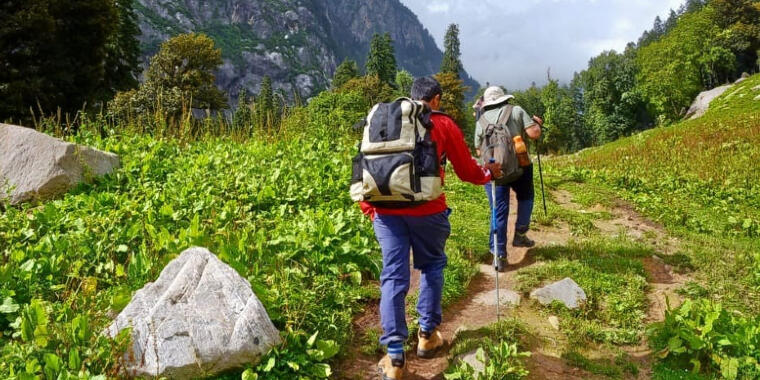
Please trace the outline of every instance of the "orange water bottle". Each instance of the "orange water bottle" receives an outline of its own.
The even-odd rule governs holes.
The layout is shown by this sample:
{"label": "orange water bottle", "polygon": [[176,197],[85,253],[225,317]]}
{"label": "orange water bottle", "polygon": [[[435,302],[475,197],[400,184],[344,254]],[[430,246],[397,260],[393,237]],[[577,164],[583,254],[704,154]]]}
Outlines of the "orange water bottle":
{"label": "orange water bottle", "polygon": [[527,147],[521,136],[518,135],[513,138],[514,146],[515,146],[515,150],[518,160],[520,167],[526,167],[531,164],[529,156],[527,151]]}

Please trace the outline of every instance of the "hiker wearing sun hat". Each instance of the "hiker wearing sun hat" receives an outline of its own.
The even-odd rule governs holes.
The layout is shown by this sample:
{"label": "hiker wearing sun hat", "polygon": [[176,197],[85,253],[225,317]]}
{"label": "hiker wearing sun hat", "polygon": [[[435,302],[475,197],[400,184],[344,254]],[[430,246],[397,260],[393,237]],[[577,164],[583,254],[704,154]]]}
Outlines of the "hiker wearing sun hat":
{"label": "hiker wearing sun hat", "polygon": [[[513,242],[513,246],[520,247],[532,247],[535,243],[527,237],[530,224],[534,201],[533,167],[528,158],[526,163],[522,166],[522,175],[507,183],[490,183],[485,185],[487,195],[495,217],[491,227],[490,242],[489,247],[497,252],[491,252],[497,256],[496,265],[498,271],[502,272],[506,271],[507,263],[506,240],[510,189],[515,191],[518,202],[517,219]],[[481,145],[484,141],[486,131],[490,126],[501,125],[507,130],[508,135],[525,142],[526,148],[528,139],[535,140],[541,136],[541,128],[543,121],[537,116],[531,116],[521,107],[510,103],[514,96],[507,94],[501,87],[494,86],[487,88],[483,96],[482,112],[476,124],[475,135],[475,145],[478,149],[478,154],[485,158],[487,152],[482,151]],[[496,235],[497,246],[494,248],[494,235]],[[490,188],[495,185],[495,189]]]}

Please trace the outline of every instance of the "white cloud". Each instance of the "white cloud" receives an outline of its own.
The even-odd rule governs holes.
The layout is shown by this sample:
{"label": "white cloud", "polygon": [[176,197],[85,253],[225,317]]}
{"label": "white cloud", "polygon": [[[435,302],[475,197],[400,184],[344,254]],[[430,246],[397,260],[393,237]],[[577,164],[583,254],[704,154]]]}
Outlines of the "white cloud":
{"label": "white cloud", "polygon": [[447,3],[432,3],[427,6],[427,8],[428,12],[433,13],[446,13],[450,10],[450,5]]}
{"label": "white cloud", "polygon": [[566,82],[572,79],[573,73],[584,69],[591,57],[605,50],[615,49],[622,52],[628,42],[637,40],[644,30],[651,28],[655,16],[667,17],[670,9],[678,7],[683,0],[482,0],[445,0],[431,3],[418,0],[400,0],[417,14],[422,22],[431,31],[440,47],[447,26],[451,23],[460,24],[463,60],[466,69],[483,84],[487,82],[502,84],[512,89],[528,87],[531,82],[545,83],[547,68],[551,67],[552,76]]}

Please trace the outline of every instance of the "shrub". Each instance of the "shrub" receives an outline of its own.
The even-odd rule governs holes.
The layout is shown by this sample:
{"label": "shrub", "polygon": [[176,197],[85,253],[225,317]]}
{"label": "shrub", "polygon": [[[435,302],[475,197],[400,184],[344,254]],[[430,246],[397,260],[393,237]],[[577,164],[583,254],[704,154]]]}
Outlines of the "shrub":
{"label": "shrub", "polygon": [[756,379],[760,374],[760,316],[746,317],[728,312],[721,304],[704,299],[695,301],[687,300],[676,310],[668,310],[664,321],[653,325],[650,331],[650,344],[671,367],[684,369],[689,368],[696,373],[719,373],[725,379]]}

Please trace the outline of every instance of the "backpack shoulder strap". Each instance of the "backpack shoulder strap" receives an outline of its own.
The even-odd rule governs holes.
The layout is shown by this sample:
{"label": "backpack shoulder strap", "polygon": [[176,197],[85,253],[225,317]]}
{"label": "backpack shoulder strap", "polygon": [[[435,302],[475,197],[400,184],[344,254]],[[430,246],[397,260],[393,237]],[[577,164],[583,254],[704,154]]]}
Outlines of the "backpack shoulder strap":
{"label": "backpack shoulder strap", "polygon": [[514,105],[510,104],[508,104],[503,108],[497,121],[497,124],[500,125],[506,126],[511,116],[512,112],[514,108]]}

